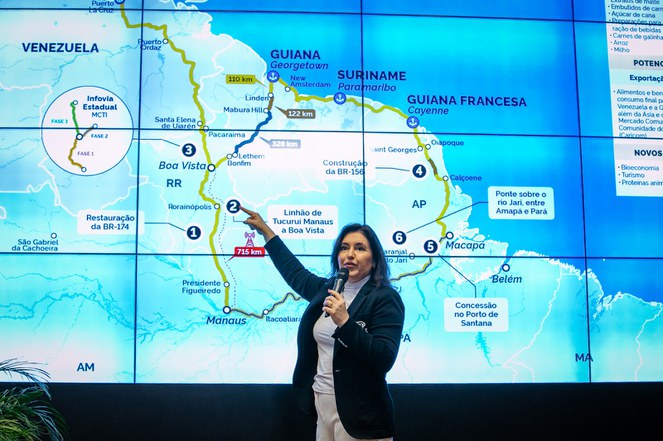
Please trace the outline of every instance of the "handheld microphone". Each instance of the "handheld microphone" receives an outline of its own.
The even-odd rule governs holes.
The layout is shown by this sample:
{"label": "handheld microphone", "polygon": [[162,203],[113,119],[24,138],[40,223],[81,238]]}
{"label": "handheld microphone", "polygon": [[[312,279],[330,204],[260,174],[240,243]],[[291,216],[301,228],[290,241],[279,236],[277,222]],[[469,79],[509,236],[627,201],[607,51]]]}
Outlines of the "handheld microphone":
{"label": "handheld microphone", "polygon": [[340,293],[343,289],[346,282],[349,276],[349,269],[343,267],[338,270],[332,289],[332,290]]}
{"label": "handheld microphone", "polygon": [[[341,267],[338,271],[335,277],[334,283],[331,289],[336,292],[341,293],[348,278],[349,274],[349,270],[345,267]],[[324,316],[329,318],[329,313],[325,312]]]}

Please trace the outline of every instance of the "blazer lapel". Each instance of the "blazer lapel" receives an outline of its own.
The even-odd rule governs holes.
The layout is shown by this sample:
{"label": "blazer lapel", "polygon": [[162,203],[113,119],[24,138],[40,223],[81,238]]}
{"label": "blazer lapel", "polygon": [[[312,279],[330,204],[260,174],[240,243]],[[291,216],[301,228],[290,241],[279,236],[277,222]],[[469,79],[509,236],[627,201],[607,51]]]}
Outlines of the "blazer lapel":
{"label": "blazer lapel", "polygon": [[352,302],[348,309],[348,313],[351,318],[355,315],[356,311],[360,310],[367,297],[368,292],[369,294],[370,288],[367,284],[371,282],[367,282],[357,294],[355,298]]}

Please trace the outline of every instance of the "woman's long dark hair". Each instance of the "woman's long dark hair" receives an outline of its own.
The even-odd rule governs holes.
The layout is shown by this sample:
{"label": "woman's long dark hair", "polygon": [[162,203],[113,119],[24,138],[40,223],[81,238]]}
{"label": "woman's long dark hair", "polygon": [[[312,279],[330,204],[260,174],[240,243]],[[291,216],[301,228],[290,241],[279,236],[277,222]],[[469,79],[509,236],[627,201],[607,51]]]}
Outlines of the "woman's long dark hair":
{"label": "woman's long dark hair", "polygon": [[367,240],[370,247],[373,259],[373,268],[371,272],[370,279],[376,286],[391,286],[389,269],[384,250],[375,232],[370,226],[357,223],[345,225],[339,234],[334,244],[331,255],[331,266],[332,270],[331,277],[339,271],[338,257],[343,241],[349,233],[360,232]]}

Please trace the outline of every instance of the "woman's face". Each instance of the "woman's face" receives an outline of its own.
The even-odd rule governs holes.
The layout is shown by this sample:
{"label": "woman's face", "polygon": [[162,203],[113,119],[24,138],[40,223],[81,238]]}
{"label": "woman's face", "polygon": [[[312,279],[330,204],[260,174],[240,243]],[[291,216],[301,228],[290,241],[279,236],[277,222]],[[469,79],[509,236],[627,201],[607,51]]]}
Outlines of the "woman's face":
{"label": "woman's face", "polygon": [[356,282],[369,275],[373,267],[373,257],[371,248],[365,236],[358,231],[349,233],[342,239],[342,243],[338,255],[338,261],[339,267],[346,267],[349,271],[348,281],[352,282]]}

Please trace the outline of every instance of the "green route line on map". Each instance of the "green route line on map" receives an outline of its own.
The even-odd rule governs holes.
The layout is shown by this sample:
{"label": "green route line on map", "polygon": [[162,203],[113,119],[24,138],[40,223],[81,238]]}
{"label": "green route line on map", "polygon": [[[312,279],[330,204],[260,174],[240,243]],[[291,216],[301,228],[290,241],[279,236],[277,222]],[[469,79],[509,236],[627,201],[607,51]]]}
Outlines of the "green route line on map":
{"label": "green route line on map", "polygon": [[82,170],[83,170],[84,166],[73,159],[73,154],[77,147],[78,138],[74,138],[74,141],[72,146],[70,149],[68,157],[69,160],[72,165],[77,167]]}
{"label": "green route line on map", "polygon": [[[146,22],[139,24],[131,24],[126,16],[125,5],[120,4],[121,13],[126,27],[130,29],[144,27],[162,33],[163,39],[173,51],[179,54],[183,63],[189,67],[188,76],[193,89],[192,94],[192,99],[200,114],[200,127],[198,131],[201,137],[203,151],[208,164],[212,163],[211,156],[207,144],[207,138],[204,109],[198,97],[200,85],[194,78],[195,62],[188,59],[185,51],[177,47],[168,36],[168,25],[156,25]],[[210,203],[216,208],[213,227],[208,238],[215,266],[220,275],[225,287],[224,305],[229,308],[230,285],[219,260],[214,239],[220,224],[221,207],[218,202],[205,194],[204,188],[210,177],[210,170],[207,169],[199,188],[199,194],[202,199]],[[429,155],[425,145],[420,140],[416,127],[413,133],[418,144],[423,150],[426,158],[433,169],[433,173],[436,179],[443,182],[445,190],[445,203],[436,221],[442,228],[442,238],[446,233],[446,225],[441,221],[450,203],[450,191],[448,179],[439,176],[435,163]],[[355,97],[351,97],[346,101],[376,113],[387,111],[393,112],[405,119],[407,115],[394,106],[384,105],[378,108],[359,101]],[[323,102],[332,102],[333,97],[322,97],[311,95],[300,95],[296,88],[291,87],[297,102],[312,100]],[[264,317],[265,313],[260,315],[233,308],[232,310],[241,314],[253,317]],[[418,271],[399,276],[396,280],[406,276],[424,272],[430,264],[430,261]],[[225,162],[228,158],[224,156],[214,164],[216,169]],[[286,301],[290,294],[287,294],[282,300],[274,304],[272,309]],[[274,99],[272,98],[269,103],[268,111],[272,108]],[[273,83],[269,83],[269,93],[273,92]],[[279,83],[287,86],[284,80],[279,78]]]}
{"label": "green route line on map", "polygon": [[[126,27],[130,29],[144,27],[153,30],[157,32],[161,32],[163,39],[174,52],[180,55],[182,62],[189,67],[188,74],[189,81],[192,87],[192,99],[199,112],[200,127],[198,131],[201,137],[202,147],[207,164],[212,164],[211,156],[208,148],[204,109],[198,97],[200,85],[194,78],[195,62],[188,59],[185,51],[177,47],[169,37],[167,25],[157,25],[147,22],[136,24],[130,23],[126,15],[125,4],[120,5],[122,17]],[[230,290],[230,285],[225,272],[221,266],[214,241],[214,236],[218,228],[220,220],[221,206],[217,201],[207,196],[204,192],[204,186],[209,178],[210,170],[206,169],[204,177],[199,188],[199,194],[202,199],[212,204],[215,208],[215,214],[213,227],[208,239],[215,266],[223,282],[225,289],[225,305],[229,307],[228,303]],[[227,159],[224,157],[216,164],[219,165]]]}
{"label": "green route line on map", "polygon": [[451,203],[450,199],[451,195],[450,185],[448,177],[442,177],[439,175],[437,167],[434,161],[430,156],[428,150],[421,140],[418,133],[418,129],[414,128],[414,135],[418,145],[423,148],[424,156],[433,169],[433,174],[437,181],[443,181],[445,195],[444,200],[444,205],[439,214],[436,221],[441,228],[440,236],[443,237],[447,234],[447,225],[442,220],[446,213]]}
{"label": "green route line on map", "polygon": [[[447,232],[445,223],[441,221],[445,214],[450,204],[450,200],[451,192],[448,178],[440,176],[436,164],[429,154],[425,144],[421,141],[418,128],[413,128],[414,136],[418,146],[421,147],[425,157],[432,168],[435,179],[442,182],[444,186],[445,197],[444,201],[444,205],[436,220],[442,229],[441,234],[442,238]],[[352,103],[359,107],[365,108],[374,113],[378,114],[385,111],[389,111],[395,113],[405,119],[409,118],[402,110],[396,107],[388,105],[383,105],[377,108],[370,104],[360,102],[354,97],[348,97],[346,103]],[[295,101],[309,101],[314,100],[322,102],[328,102],[333,100],[333,97],[321,97],[313,95],[301,95],[295,87],[289,86],[295,94]],[[282,78],[278,81],[287,87],[288,85]]]}
{"label": "green route line on map", "polygon": [[76,115],[76,106],[75,101],[72,101],[70,104],[72,114],[72,118],[74,122],[76,133],[79,134],[80,132],[78,123]]}
{"label": "green route line on map", "polygon": [[432,258],[428,257],[427,263],[426,261],[419,270],[407,272],[391,278],[390,281],[394,282],[399,281],[403,279],[425,273],[428,268],[432,263]]}
{"label": "green route line on map", "polygon": [[[220,265],[213,240],[220,224],[221,209],[217,209],[215,212],[215,219],[212,230],[210,233],[209,238],[210,248],[212,249],[214,258],[215,264],[222,277],[225,286],[224,297],[224,305],[229,308],[230,304],[230,285],[226,278],[225,273]],[[210,177],[210,172],[207,170],[203,179],[200,184],[199,193],[205,200],[210,200],[204,194],[204,188]],[[216,169],[228,159],[227,156],[223,156],[218,162],[214,164],[215,168]],[[255,316],[255,314],[250,314],[240,309],[232,308],[232,311],[249,316]],[[274,98],[272,97],[269,101],[267,108],[269,114],[273,106]],[[269,83],[269,93],[272,94],[273,90],[273,84]],[[260,122],[259,127],[264,123]]]}
{"label": "green route line on map", "polygon": [[239,308],[233,308],[233,311],[239,313],[248,317],[263,319],[267,315],[268,315],[275,310],[277,306],[284,304],[290,297],[294,301],[301,301],[302,298],[294,293],[288,291],[282,299],[274,303],[271,308],[267,308],[263,310],[261,314],[253,313],[245,311]]}
{"label": "green route line on map", "polygon": [[76,105],[73,100],[70,104],[72,114],[72,118],[74,122],[76,134],[74,138],[73,144],[69,151],[68,159],[72,165],[78,167],[82,170],[84,169],[84,166],[74,160],[73,155],[77,147],[78,140],[84,138],[93,128],[88,129],[81,135],[80,131],[76,116]]}
{"label": "green route line on map", "polygon": [[[445,216],[450,204],[451,191],[448,177],[439,175],[438,169],[434,161],[430,156],[425,144],[421,141],[418,128],[414,128],[413,131],[415,140],[424,153],[425,158],[432,168],[436,180],[442,182],[444,186],[444,204],[439,214],[433,222],[437,223],[441,228],[440,241],[444,238],[447,232],[447,225],[442,220]],[[400,109],[396,107],[388,105],[383,105],[377,108],[370,104],[364,103],[358,100],[354,97],[348,97],[345,103],[352,103],[359,107],[367,109],[374,113],[378,114],[385,111],[389,111],[395,113],[405,120],[409,117]],[[295,101],[309,101],[314,100],[322,102],[328,102],[333,100],[333,97],[321,97],[313,95],[301,95],[295,87],[290,86],[295,95]],[[279,82],[288,87],[288,84],[284,80],[280,79]],[[427,263],[420,272],[423,272],[428,265]],[[407,273],[412,276],[419,272]],[[404,276],[398,276],[399,279]]]}
{"label": "green route line on map", "polygon": [[[121,12],[126,28],[136,28],[145,27],[162,33],[163,39],[173,51],[179,54],[183,63],[189,66],[188,77],[193,88],[192,97],[194,104],[198,108],[200,117],[200,127],[198,131],[201,137],[202,147],[208,164],[212,163],[211,155],[208,148],[204,109],[198,97],[200,85],[194,78],[195,62],[187,59],[186,52],[175,45],[168,35],[168,27],[165,25],[155,25],[151,23],[131,24],[129,21],[123,4],[121,4]],[[229,308],[230,290],[230,284],[226,274],[220,263],[214,239],[220,224],[220,218],[222,211],[220,204],[212,198],[206,195],[204,189],[210,177],[211,170],[207,168],[198,190],[201,198],[211,204],[216,208],[213,226],[208,237],[209,245],[215,266],[220,276],[224,286],[224,306]],[[214,171],[228,159],[225,155],[219,161],[214,164]],[[234,308],[231,310],[246,315],[251,315],[248,313]],[[273,103],[273,98],[269,101],[268,110],[271,110]],[[269,87],[270,93],[274,90],[271,82]],[[282,304],[287,297],[276,304]]]}

